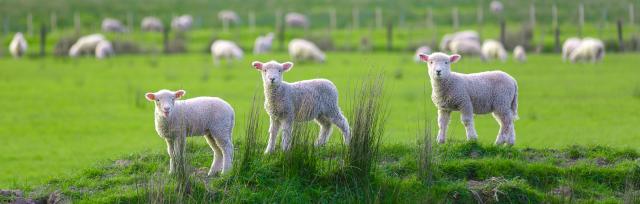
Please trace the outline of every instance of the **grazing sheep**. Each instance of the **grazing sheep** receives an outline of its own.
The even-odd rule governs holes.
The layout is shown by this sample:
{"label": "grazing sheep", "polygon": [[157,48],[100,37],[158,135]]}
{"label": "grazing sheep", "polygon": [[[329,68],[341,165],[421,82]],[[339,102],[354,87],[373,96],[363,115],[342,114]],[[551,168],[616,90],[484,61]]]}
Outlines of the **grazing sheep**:
{"label": "grazing sheep", "polygon": [[110,41],[105,40],[98,43],[95,50],[95,57],[98,59],[103,59],[107,57],[113,56],[115,53],[112,45]]}
{"label": "grazing sheep", "polygon": [[457,41],[470,41],[478,45],[476,46],[480,48],[480,38],[479,34],[475,31],[471,30],[465,30],[467,31],[462,31],[450,34],[446,34],[442,39],[440,45],[440,51],[445,52],[451,51],[451,43]]}
{"label": "grazing sheep", "polygon": [[268,53],[271,49],[274,36],[274,34],[270,32],[266,35],[257,37],[254,44],[254,48],[253,53],[255,54],[259,54]]}
{"label": "grazing sheep", "polygon": [[233,23],[238,23],[240,20],[239,16],[233,11],[229,10],[223,10],[218,13],[218,17],[222,22]]}
{"label": "grazing sheep", "polygon": [[519,45],[514,48],[513,53],[514,58],[519,62],[525,62],[526,60],[526,52],[524,48],[520,45]]}
{"label": "grazing sheep", "polygon": [[573,63],[584,61],[585,62],[590,62],[595,63],[602,60],[605,54],[605,50],[604,43],[598,39],[592,38],[584,38],[581,42],[579,46],[574,49],[569,56],[569,60]]}
{"label": "grazing sheep", "polygon": [[102,21],[102,25],[101,26],[103,31],[106,32],[125,32],[126,30],[125,28],[120,21],[115,19],[110,18],[106,18]]}
{"label": "grazing sheep", "polygon": [[314,60],[318,62],[325,62],[325,54],[313,43],[309,41],[302,39],[294,39],[289,42],[288,47],[289,54],[293,61],[297,61]]}
{"label": "grazing sheep", "polygon": [[305,15],[299,13],[293,12],[286,14],[285,19],[286,24],[291,27],[297,27],[304,28],[308,28],[310,24],[309,21]]}
{"label": "grazing sheep", "polygon": [[294,121],[306,121],[315,120],[320,127],[320,133],[314,145],[321,146],[325,144],[331,134],[333,123],[342,131],[344,143],[348,145],[351,137],[348,122],[338,106],[338,92],[335,86],[331,81],[324,79],[318,79],[308,80],[291,83],[283,81],[283,73],[291,70],[293,63],[290,62],[280,63],[273,61],[265,63],[255,61],[251,64],[255,69],[259,70],[262,74],[265,98],[265,108],[270,117],[269,141],[264,154],[272,153],[275,149],[277,135],[279,130],[282,129],[282,149],[286,151],[290,148],[291,135]]}
{"label": "grazing sheep", "polygon": [[141,29],[144,31],[148,31],[161,32],[164,30],[164,26],[159,18],[150,16],[149,17],[145,17],[141,22]]}
{"label": "grazing sheep", "polygon": [[27,42],[24,36],[21,32],[17,32],[14,36],[9,46],[9,50],[11,54],[14,58],[19,58],[23,56],[26,52],[28,47]]}
{"label": "grazing sheep", "polygon": [[170,158],[170,172],[173,173],[184,164],[182,163],[185,152],[186,137],[191,136],[204,136],[208,143],[214,154],[214,158],[208,174],[210,176],[222,171],[223,174],[228,173],[232,167],[234,147],[232,141],[232,133],[234,125],[234,110],[228,103],[221,99],[216,97],[200,97],[184,100],[178,100],[186,93],[182,89],[175,92],[167,90],[161,90],[154,93],[146,93],[145,97],[150,101],[155,102],[155,128],[160,137],[166,141]]}
{"label": "grazing sheep", "polygon": [[218,64],[220,59],[226,59],[229,61],[236,59],[238,60],[243,58],[243,50],[239,47],[233,42],[225,40],[216,40],[211,46],[211,52],[213,59],[213,63],[217,65]]}
{"label": "grazing sheep", "polygon": [[182,32],[186,31],[190,29],[193,23],[193,17],[190,15],[181,15],[183,16],[174,17],[172,20],[171,25],[172,29]]}
{"label": "grazing sheep", "polygon": [[498,59],[504,62],[506,61],[508,56],[507,52],[501,43],[497,41],[493,40],[486,40],[483,44],[481,50],[482,55],[482,59],[486,61],[491,61],[495,59]]}
{"label": "grazing sheep", "polygon": [[474,114],[483,114],[492,113],[500,125],[500,129],[495,143],[498,145],[505,143],[512,145],[515,143],[515,135],[514,122],[517,118],[517,84],[514,78],[504,72],[498,71],[492,71],[469,74],[456,73],[451,71],[451,64],[457,62],[462,56],[455,54],[450,56],[443,53],[434,53],[430,55],[420,54],[420,59],[428,64],[428,73],[432,86],[432,100],[438,110],[438,122],[439,126],[438,139],[439,144],[445,142],[447,128],[450,118],[451,111],[460,111],[462,122],[466,129],[467,140],[477,140],[477,134],[473,122],[473,118]]}
{"label": "grazing sheep", "polygon": [[562,49],[562,57],[563,61],[567,61],[572,52],[581,44],[581,40],[579,38],[573,37],[572,38],[568,38],[563,44]]}
{"label": "grazing sheep", "polygon": [[101,34],[92,34],[90,35],[84,36],[78,39],[71,47],[69,51],[69,56],[72,57],[76,57],[83,54],[90,54],[94,52],[95,52],[97,46],[100,42],[105,41],[106,41],[106,38]]}
{"label": "grazing sheep", "polygon": [[490,3],[490,9],[492,12],[497,14],[502,12],[504,8],[503,4],[499,1],[495,0]]}
{"label": "grazing sheep", "polygon": [[430,47],[428,46],[421,46],[417,48],[415,52],[414,59],[415,62],[419,62],[421,61],[419,55],[420,54],[427,54],[427,55],[432,53],[432,51]]}
{"label": "grazing sheep", "polygon": [[481,46],[479,42],[472,41],[468,40],[459,40],[451,42],[450,47],[451,52],[459,54],[463,54],[473,56],[481,56]]}

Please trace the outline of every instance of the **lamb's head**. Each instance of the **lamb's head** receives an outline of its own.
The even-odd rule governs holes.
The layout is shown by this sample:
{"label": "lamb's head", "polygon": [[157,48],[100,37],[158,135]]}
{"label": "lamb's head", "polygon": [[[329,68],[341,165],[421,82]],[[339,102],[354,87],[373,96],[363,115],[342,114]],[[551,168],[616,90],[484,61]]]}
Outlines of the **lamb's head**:
{"label": "lamb's head", "polygon": [[276,87],[282,83],[283,77],[283,73],[289,71],[293,67],[293,63],[291,62],[279,63],[275,61],[271,61],[266,63],[263,63],[255,60],[252,64],[253,67],[261,72],[263,81],[265,87]]}
{"label": "lamb's head", "polygon": [[174,92],[172,91],[164,89],[154,93],[149,92],[145,94],[146,99],[155,103],[155,112],[161,116],[165,118],[170,116],[174,107],[176,99],[180,99],[186,92],[183,90],[179,90]]}
{"label": "lamb's head", "polygon": [[431,79],[446,79],[450,75],[451,71],[451,64],[456,62],[462,57],[457,54],[449,55],[437,52],[430,55],[424,54],[419,54],[420,59],[428,64],[428,73]]}

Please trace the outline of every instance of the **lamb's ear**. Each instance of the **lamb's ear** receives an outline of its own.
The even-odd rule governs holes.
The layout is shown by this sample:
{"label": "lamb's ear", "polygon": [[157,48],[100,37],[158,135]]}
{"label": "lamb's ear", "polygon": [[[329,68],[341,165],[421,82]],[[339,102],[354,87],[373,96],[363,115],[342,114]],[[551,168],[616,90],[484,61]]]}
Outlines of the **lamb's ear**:
{"label": "lamb's ear", "polygon": [[457,54],[454,54],[450,56],[450,62],[453,63],[454,63],[460,60],[461,58],[461,56]]}
{"label": "lamb's ear", "polygon": [[179,90],[175,92],[175,98],[178,99],[179,99],[186,94],[186,91],[182,90]]}
{"label": "lamb's ear", "polygon": [[262,70],[263,64],[262,62],[258,61],[254,61],[253,63],[252,61],[252,65],[255,69],[259,70]]}
{"label": "lamb's ear", "polygon": [[428,61],[429,57],[427,54],[423,54],[423,53],[417,55],[420,57],[421,61],[426,62]]}
{"label": "lamb's ear", "polygon": [[145,98],[150,101],[155,101],[155,94],[150,92],[145,94]]}
{"label": "lamb's ear", "polygon": [[291,68],[292,68],[294,64],[291,62],[284,62],[286,63],[282,63],[283,72],[284,70],[285,72],[291,70]]}

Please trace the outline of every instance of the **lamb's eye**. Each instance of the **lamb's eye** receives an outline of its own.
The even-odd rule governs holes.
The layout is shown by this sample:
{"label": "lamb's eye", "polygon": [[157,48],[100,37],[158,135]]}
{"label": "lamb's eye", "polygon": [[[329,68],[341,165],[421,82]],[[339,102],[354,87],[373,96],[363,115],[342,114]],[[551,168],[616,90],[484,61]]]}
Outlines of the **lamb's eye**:
{"label": "lamb's eye", "polygon": [[445,62],[445,64],[448,64],[448,62]]}
{"label": "lamb's eye", "polygon": [[159,99],[154,100],[157,102],[159,102]]}
{"label": "lamb's eye", "polygon": [[431,61],[430,64],[433,64],[433,61]]}

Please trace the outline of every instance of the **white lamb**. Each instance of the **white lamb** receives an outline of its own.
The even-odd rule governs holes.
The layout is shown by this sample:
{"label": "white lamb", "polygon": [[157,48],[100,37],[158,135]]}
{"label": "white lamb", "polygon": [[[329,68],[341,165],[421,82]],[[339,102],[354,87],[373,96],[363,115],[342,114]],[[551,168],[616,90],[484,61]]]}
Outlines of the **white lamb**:
{"label": "white lamb", "polygon": [[415,62],[419,62],[421,61],[419,55],[420,54],[427,54],[427,55],[432,53],[432,51],[430,47],[428,46],[421,46],[417,48],[414,55],[414,60]]}
{"label": "white lamb", "polygon": [[224,22],[231,23],[238,23],[240,20],[239,16],[233,11],[231,10],[223,10],[218,13],[218,19]]}
{"label": "white lamb", "polygon": [[450,43],[450,48],[451,52],[459,54],[471,55],[472,56],[481,56],[481,46],[479,42],[468,40],[455,40]]}
{"label": "white lamb", "polygon": [[69,56],[71,57],[75,57],[79,56],[83,54],[89,54],[94,53],[98,44],[103,41],[106,41],[106,38],[101,34],[92,34],[90,35],[84,36],[78,39],[71,47],[69,51]]}
{"label": "white lamb", "polygon": [[527,57],[526,56],[526,52],[524,48],[520,45],[519,45],[514,48],[513,53],[514,58],[519,62],[525,62]]}
{"label": "white lamb", "polygon": [[581,42],[579,46],[573,50],[569,56],[569,60],[573,63],[585,61],[583,62],[590,62],[595,63],[600,61],[603,59],[605,52],[605,47],[603,42],[598,39],[592,38],[584,38]]}
{"label": "white lamb", "polygon": [[21,32],[17,32],[14,36],[9,46],[9,50],[11,54],[14,58],[19,58],[23,56],[26,52],[28,47],[27,42],[24,36]]}
{"label": "white lamb", "polygon": [[308,80],[291,83],[283,81],[283,73],[291,70],[293,63],[287,62],[281,64],[277,62],[272,61],[265,63],[255,61],[251,65],[261,72],[263,82],[265,98],[265,108],[270,117],[269,141],[264,154],[272,153],[275,149],[277,136],[280,129],[282,129],[282,149],[286,151],[290,148],[291,135],[294,121],[306,121],[315,120],[320,127],[320,133],[314,145],[321,146],[325,144],[331,134],[333,123],[342,131],[344,144],[348,145],[351,138],[349,126],[346,118],[342,113],[338,104],[338,92],[336,87],[331,81],[324,79],[318,79]]}
{"label": "white lamb", "polygon": [[102,30],[105,32],[125,32],[126,30],[125,28],[120,21],[112,18],[105,18],[102,22]]}
{"label": "white lamb", "polygon": [[228,103],[221,99],[216,97],[200,97],[184,100],[178,100],[186,93],[182,89],[175,92],[167,90],[161,90],[154,93],[146,93],[145,97],[150,101],[155,102],[155,128],[160,137],[166,141],[170,158],[170,174],[179,171],[184,170],[184,162],[186,137],[191,136],[204,136],[214,154],[214,158],[210,169],[208,173],[209,177],[221,171],[224,174],[229,172],[232,167],[234,149],[232,141],[232,133],[234,125],[234,110]]}
{"label": "white lamb", "polygon": [[581,40],[579,38],[573,37],[572,38],[568,38],[563,44],[562,49],[562,57],[563,61],[567,61],[572,52],[581,44]]}
{"label": "white lamb", "polygon": [[503,4],[499,1],[495,0],[490,3],[490,9],[492,12],[497,14],[502,12],[504,8]]}
{"label": "white lamb", "polygon": [[233,42],[225,40],[216,40],[211,46],[211,52],[214,64],[218,65],[221,59],[226,59],[228,63],[229,62],[233,60],[239,60],[243,58],[243,53],[242,49]]}
{"label": "white lamb", "polygon": [[183,16],[174,17],[172,20],[171,25],[172,29],[183,32],[189,30],[191,27],[193,23],[193,17],[189,15],[181,15]]}
{"label": "white lamb", "polygon": [[112,45],[110,41],[105,40],[98,43],[95,50],[95,57],[98,59],[103,59],[114,55],[115,53]]}
{"label": "white lamb", "polygon": [[470,41],[479,46],[476,47],[480,47],[480,37],[478,33],[478,32],[471,30],[465,30],[467,31],[462,31],[450,34],[448,34],[444,35],[441,41],[440,46],[440,51],[445,52],[452,51],[451,46],[452,42],[457,41]]}
{"label": "white lamb", "polygon": [[451,64],[457,62],[462,56],[455,54],[450,56],[443,53],[434,53],[430,55],[420,54],[420,58],[428,64],[428,73],[432,86],[432,100],[438,110],[438,118],[439,130],[437,139],[439,143],[444,143],[445,139],[451,111],[460,111],[462,122],[466,129],[467,140],[477,140],[477,134],[473,122],[473,118],[474,114],[483,114],[492,113],[500,125],[500,129],[495,143],[498,145],[505,143],[512,145],[515,143],[515,135],[514,122],[517,118],[517,84],[514,78],[506,73],[499,71],[492,71],[469,74],[456,73],[451,71]]}
{"label": "white lamb", "polygon": [[289,54],[293,61],[299,61],[314,60],[318,62],[325,62],[325,54],[313,43],[309,41],[302,39],[294,39],[289,42],[288,47]]}
{"label": "white lamb", "polygon": [[[491,61],[495,59],[502,60],[500,61],[505,62],[507,59],[507,52],[501,43],[495,40],[486,40],[483,44],[481,50],[482,55],[482,59],[487,61]],[[457,53],[459,52],[454,52]]]}
{"label": "white lamb", "polygon": [[286,24],[291,27],[295,27],[308,28],[310,24],[309,21],[305,15],[299,13],[293,12],[286,14],[285,19]]}
{"label": "white lamb", "polygon": [[141,29],[144,31],[148,31],[161,32],[164,30],[164,26],[159,18],[150,16],[149,17],[145,17],[141,22]]}
{"label": "white lamb", "polygon": [[258,36],[255,41],[253,53],[255,54],[259,54],[268,53],[271,49],[274,36],[275,35],[271,32],[264,36]]}

